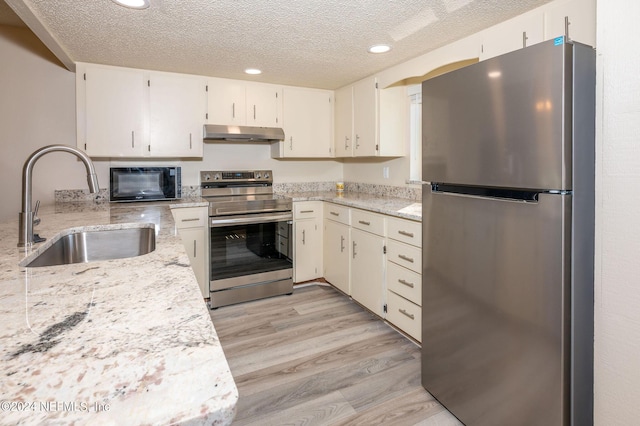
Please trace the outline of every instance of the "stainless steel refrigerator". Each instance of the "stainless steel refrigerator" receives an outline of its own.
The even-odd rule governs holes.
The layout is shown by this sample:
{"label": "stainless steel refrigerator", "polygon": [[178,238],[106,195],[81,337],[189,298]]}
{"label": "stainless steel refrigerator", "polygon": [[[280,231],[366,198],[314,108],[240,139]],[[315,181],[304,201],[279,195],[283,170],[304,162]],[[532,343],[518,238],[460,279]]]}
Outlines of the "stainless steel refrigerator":
{"label": "stainless steel refrigerator", "polygon": [[593,421],[593,296],[595,133],[595,51],[590,47],[559,38],[465,67],[422,83],[423,178],[423,218],[422,381],[424,387],[466,425],[591,425]]}

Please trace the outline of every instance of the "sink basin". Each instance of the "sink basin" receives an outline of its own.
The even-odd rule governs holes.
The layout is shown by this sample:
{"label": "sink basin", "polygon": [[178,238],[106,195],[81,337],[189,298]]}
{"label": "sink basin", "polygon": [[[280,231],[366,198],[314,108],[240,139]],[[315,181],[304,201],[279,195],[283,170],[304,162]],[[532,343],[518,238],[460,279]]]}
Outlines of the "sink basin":
{"label": "sink basin", "polygon": [[155,250],[155,229],[153,224],[143,227],[116,229],[83,230],[70,233],[62,237],[29,262],[20,266],[33,267],[40,267],[114,259],[128,258],[146,254]]}

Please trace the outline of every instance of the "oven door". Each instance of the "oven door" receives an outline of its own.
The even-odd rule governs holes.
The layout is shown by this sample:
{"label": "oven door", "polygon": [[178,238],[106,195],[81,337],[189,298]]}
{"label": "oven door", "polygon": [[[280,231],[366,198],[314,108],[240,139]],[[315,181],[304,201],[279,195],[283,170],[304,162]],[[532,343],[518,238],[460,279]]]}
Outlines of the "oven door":
{"label": "oven door", "polygon": [[289,231],[292,219],[292,212],[249,214],[232,216],[210,217],[210,291],[214,292],[237,287],[292,279],[292,259],[284,239],[288,237],[283,230]]}

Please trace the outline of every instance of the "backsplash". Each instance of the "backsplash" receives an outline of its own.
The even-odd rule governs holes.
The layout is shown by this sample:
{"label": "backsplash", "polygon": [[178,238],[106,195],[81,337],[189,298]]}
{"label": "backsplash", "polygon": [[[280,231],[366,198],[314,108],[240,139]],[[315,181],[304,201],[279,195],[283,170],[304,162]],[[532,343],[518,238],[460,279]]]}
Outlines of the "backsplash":
{"label": "backsplash", "polygon": [[[417,200],[421,199],[421,187],[403,187],[352,182],[344,182],[345,192],[357,192],[371,194],[379,196]],[[282,193],[319,192],[335,191],[336,187],[336,182],[302,182],[300,183],[273,183],[273,192]],[[55,190],[55,203],[87,201],[96,201],[101,202],[109,200],[109,193],[108,189],[102,189],[96,194],[92,194],[86,189],[80,190]],[[201,193],[200,186],[182,186],[182,198],[195,198],[200,197]]]}

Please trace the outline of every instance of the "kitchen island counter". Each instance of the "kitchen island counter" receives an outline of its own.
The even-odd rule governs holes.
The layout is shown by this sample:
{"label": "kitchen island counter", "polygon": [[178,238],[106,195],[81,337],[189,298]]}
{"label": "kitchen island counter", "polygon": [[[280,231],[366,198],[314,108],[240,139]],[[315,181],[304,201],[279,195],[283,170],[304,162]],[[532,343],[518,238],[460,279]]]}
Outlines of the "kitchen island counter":
{"label": "kitchen island counter", "polygon": [[[17,248],[17,219],[0,223],[0,308],[3,326],[0,332],[2,414],[0,424],[80,423],[87,424],[229,424],[234,416],[238,393],[218,338],[180,238],[177,234],[168,203],[141,203],[112,205],[108,203],[79,202],[58,204],[40,211],[41,223],[35,230],[50,240],[28,250]],[[156,249],[148,254],[131,258],[38,268],[19,268],[18,263],[28,254],[52,244],[54,236],[65,229],[94,225],[137,226],[141,223],[154,223],[156,235]]]}

